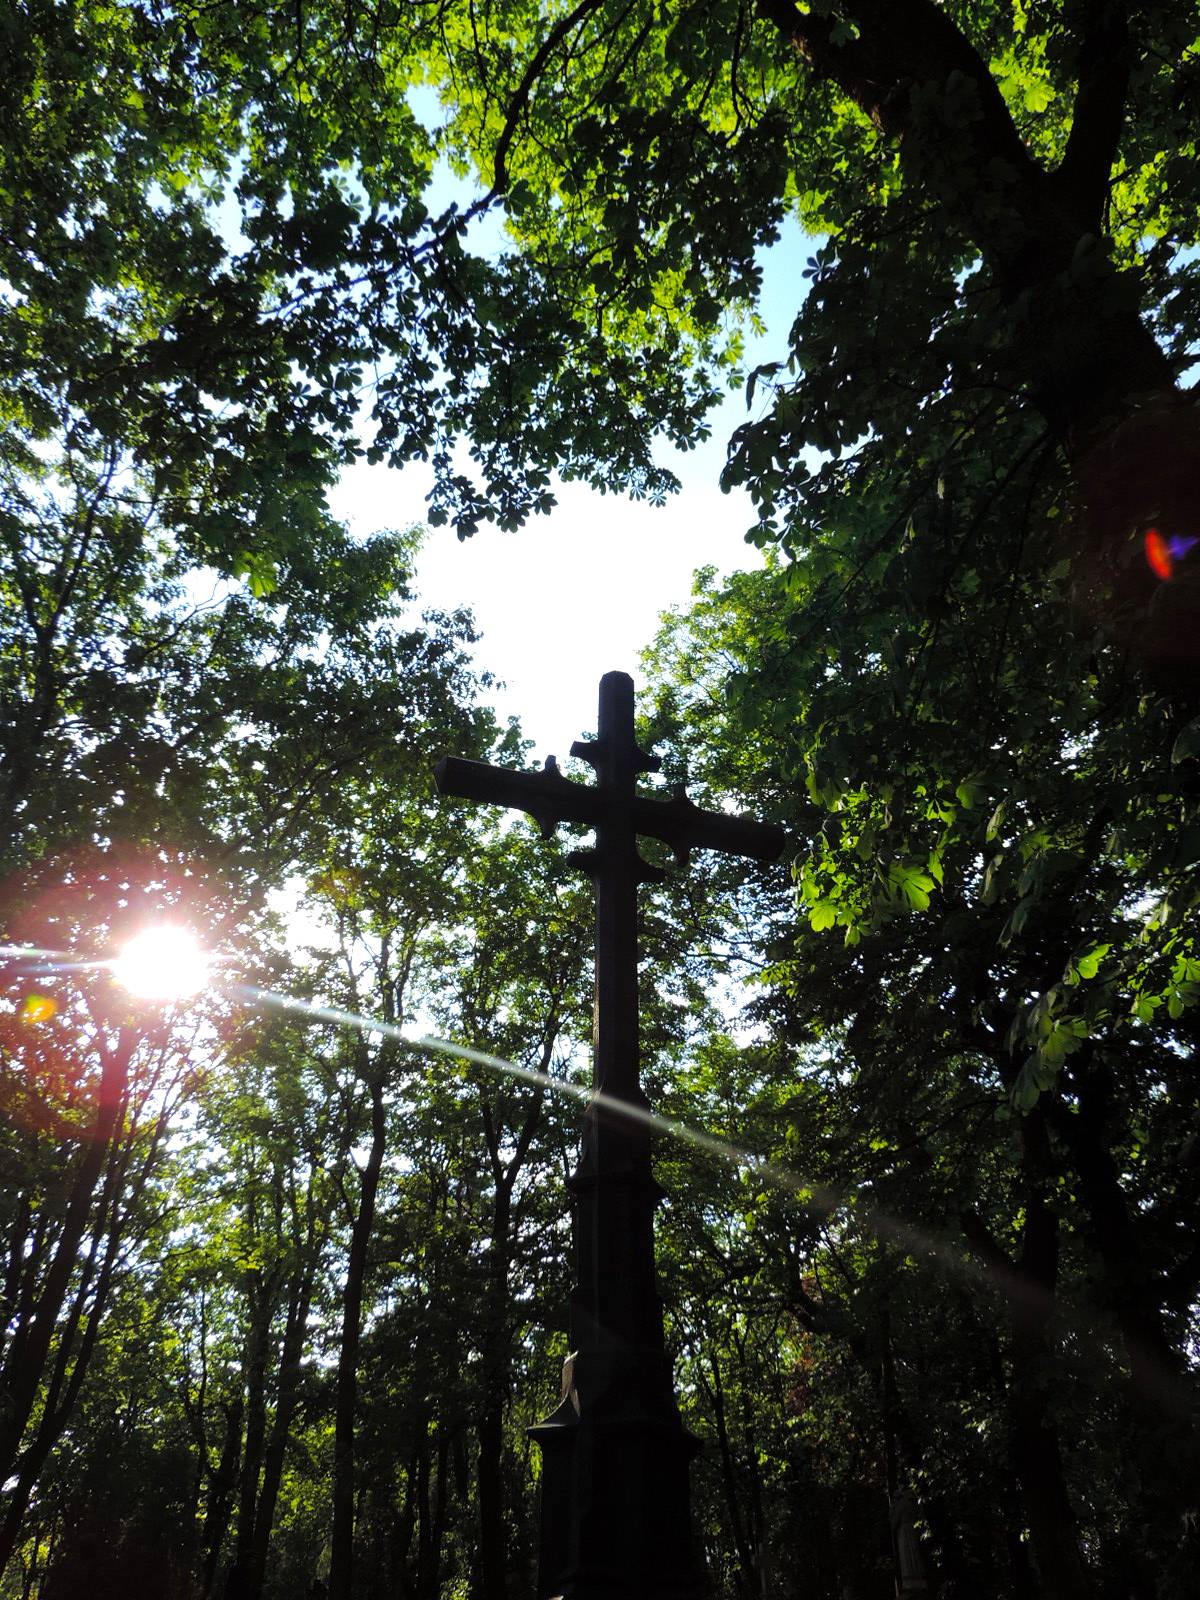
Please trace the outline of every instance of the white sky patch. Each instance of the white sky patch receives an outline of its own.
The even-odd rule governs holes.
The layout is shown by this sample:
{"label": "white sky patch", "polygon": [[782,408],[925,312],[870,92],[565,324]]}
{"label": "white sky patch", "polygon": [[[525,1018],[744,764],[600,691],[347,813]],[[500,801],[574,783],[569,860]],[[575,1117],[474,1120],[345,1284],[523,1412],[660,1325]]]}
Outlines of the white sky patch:
{"label": "white sky patch", "polygon": [[[712,564],[721,574],[760,567],[762,554],[744,541],[755,512],[745,491],[723,494],[718,485],[730,435],[749,418],[743,393],[730,393],[711,417],[712,437],[689,453],[662,447],[655,456],[674,471],[683,487],[660,508],[573,482],[552,484],[558,506],[511,535],[488,525],[464,542],[448,527],[431,530],[417,564],[416,587],[422,606],[450,610],[465,606],[473,610],[482,637],[475,649],[476,663],[502,680],[492,699],[502,718],[515,715],[538,753],[564,755],[572,739],[594,729],[599,678],[612,669],[635,673],[639,654],[653,639],[662,612],[689,602],[695,570]],[[331,510],[359,536],[424,523],[433,470],[421,462],[398,469],[358,462],[344,473],[331,498]],[[802,253],[812,247],[796,225],[786,226],[780,243],[760,257],[764,275],[760,311],[768,333],[746,332],[745,367],[786,356],[785,338],[799,307]],[[761,412],[768,399],[760,388],[754,411]]]}

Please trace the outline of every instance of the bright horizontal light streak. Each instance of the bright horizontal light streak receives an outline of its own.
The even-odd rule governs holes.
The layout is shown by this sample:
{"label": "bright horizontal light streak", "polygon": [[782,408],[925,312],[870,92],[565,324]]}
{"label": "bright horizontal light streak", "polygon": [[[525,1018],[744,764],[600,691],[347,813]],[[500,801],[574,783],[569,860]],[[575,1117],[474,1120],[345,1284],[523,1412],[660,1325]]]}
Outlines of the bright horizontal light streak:
{"label": "bright horizontal light streak", "polygon": [[209,981],[209,961],[195,937],[185,929],[172,925],[161,925],[148,928],[130,940],[112,962],[112,976],[124,987],[141,998],[160,1000],[182,999],[196,993]]}

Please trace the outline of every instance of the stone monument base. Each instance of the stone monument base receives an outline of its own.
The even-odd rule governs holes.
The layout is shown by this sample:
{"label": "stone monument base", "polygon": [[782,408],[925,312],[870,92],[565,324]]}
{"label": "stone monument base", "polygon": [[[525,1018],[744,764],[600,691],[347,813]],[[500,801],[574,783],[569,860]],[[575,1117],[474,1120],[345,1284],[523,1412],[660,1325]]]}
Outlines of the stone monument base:
{"label": "stone monument base", "polygon": [[691,1538],[689,1468],[700,1442],[684,1428],[673,1399],[669,1364],[663,1355],[638,1358],[611,1352],[578,1352],[564,1362],[562,1399],[554,1414],[528,1431],[542,1451],[542,1497],[538,1600],[699,1600],[701,1589]]}

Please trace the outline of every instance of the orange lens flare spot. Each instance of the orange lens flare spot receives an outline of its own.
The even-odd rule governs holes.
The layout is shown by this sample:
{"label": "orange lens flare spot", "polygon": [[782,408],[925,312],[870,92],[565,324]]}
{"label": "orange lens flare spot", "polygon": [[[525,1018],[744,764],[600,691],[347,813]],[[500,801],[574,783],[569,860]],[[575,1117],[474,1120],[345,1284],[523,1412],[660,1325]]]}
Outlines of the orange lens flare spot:
{"label": "orange lens flare spot", "polygon": [[1147,561],[1155,575],[1163,581],[1169,581],[1173,574],[1173,547],[1157,528],[1149,528],[1145,536],[1145,552]]}
{"label": "orange lens flare spot", "polygon": [[48,1021],[57,1013],[57,1003],[48,996],[40,994],[29,994],[22,1004],[19,1015],[22,1022],[32,1025]]}

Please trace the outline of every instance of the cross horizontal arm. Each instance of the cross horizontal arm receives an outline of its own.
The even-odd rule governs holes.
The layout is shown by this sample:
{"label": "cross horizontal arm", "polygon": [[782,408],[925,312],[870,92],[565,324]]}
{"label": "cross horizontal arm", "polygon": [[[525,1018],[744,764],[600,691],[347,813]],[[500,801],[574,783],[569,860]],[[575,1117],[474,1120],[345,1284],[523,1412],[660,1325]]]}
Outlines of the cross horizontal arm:
{"label": "cross horizontal arm", "polygon": [[525,811],[540,823],[573,822],[595,827],[605,815],[604,799],[597,790],[574,782],[555,771],[516,771],[466,759],[446,756],[435,767],[435,783],[439,793],[460,798],[486,802]]}
{"label": "cross horizontal arm", "polygon": [[633,824],[637,832],[658,838],[681,854],[693,849],[705,849],[749,858],[765,864],[775,861],[785,849],[788,836],[781,827],[729,814],[704,811],[683,796],[677,795],[665,801],[636,795],[632,803]]}
{"label": "cross horizontal arm", "polygon": [[708,849],[768,863],[778,859],[788,840],[781,827],[732,815],[701,810],[680,794],[665,800],[639,795],[614,800],[599,789],[573,782],[556,770],[521,772],[447,755],[435,768],[436,787],[442,794],[524,810],[545,828],[561,821],[593,827],[600,826],[619,810],[628,814],[636,833],[658,838],[681,854],[693,849]]}

